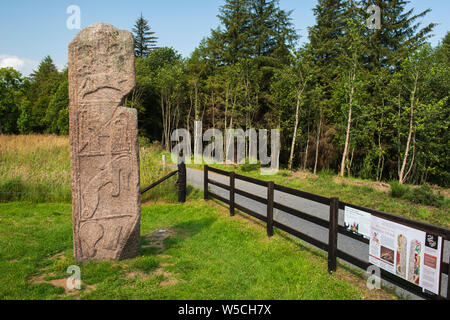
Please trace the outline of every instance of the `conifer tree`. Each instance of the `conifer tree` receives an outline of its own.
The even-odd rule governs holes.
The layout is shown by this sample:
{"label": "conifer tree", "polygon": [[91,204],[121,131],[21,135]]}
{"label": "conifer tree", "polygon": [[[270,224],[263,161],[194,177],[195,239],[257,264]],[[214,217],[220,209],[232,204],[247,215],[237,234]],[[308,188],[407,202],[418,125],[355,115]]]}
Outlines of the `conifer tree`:
{"label": "conifer tree", "polygon": [[339,65],[339,57],[343,51],[339,46],[339,42],[344,33],[345,27],[345,18],[344,16],[345,8],[343,0],[319,0],[317,5],[313,10],[316,17],[316,23],[313,27],[309,28],[309,38],[310,42],[309,49],[312,55],[315,67],[316,81],[324,95],[322,100],[324,105],[328,104],[331,97],[331,86],[337,75],[337,68]]}
{"label": "conifer tree", "polygon": [[133,29],[132,30],[134,34],[134,38],[135,52],[136,57],[147,57],[151,50],[155,48],[158,38],[154,36],[155,32],[152,32],[148,22],[141,13],[141,15],[136,21]]}
{"label": "conifer tree", "polygon": [[226,0],[226,3],[219,9],[220,13],[218,16],[222,25],[211,32],[211,36],[207,40],[207,50],[216,63],[220,65],[231,65],[250,55],[250,27],[251,23],[250,16],[250,12],[251,0]]}
{"label": "conifer tree", "polygon": [[[430,8],[415,15],[414,9],[407,10],[406,7],[410,1],[400,0],[393,0],[389,1],[383,0],[361,0],[361,8],[365,11],[370,5],[375,5],[380,8],[381,16],[381,28],[377,30],[371,30],[367,29],[365,34],[369,48],[370,53],[367,57],[367,62],[372,70],[377,68],[388,67],[399,69],[403,59],[423,45],[432,35],[431,32],[437,24],[431,23],[421,29],[421,24],[418,20],[422,18],[432,10]],[[370,13],[365,12],[367,19]]]}
{"label": "conifer tree", "polygon": [[279,8],[279,0],[253,0],[251,11],[251,33],[252,57],[268,57],[275,58],[284,64],[288,63],[291,53],[294,49],[298,39],[298,35],[295,30],[292,23],[291,18],[292,11],[287,12]]}

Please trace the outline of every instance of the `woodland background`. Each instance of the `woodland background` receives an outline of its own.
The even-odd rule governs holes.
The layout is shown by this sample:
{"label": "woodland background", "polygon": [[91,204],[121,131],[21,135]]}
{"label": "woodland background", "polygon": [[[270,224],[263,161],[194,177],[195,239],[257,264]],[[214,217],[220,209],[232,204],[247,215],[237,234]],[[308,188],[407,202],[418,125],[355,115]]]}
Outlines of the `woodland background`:
{"label": "woodland background", "polygon": [[[226,0],[219,10],[220,25],[201,41],[190,57],[184,58],[173,48],[157,47],[157,37],[144,17],[139,17],[131,30],[135,36],[137,86],[127,99],[127,106],[138,109],[140,134],[152,141],[159,141],[165,149],[170,150],[170,134],[176,127],[192,130],[194,121],[203,121],[203,128],[282,129],[280,163],[288,169],[301,169],[316,172],[326,170],[345,175],[381,181],[396,180],[401,183],[450,185],[449,124],[450,120],[449,93],[449,79],[450,37],[449,32],[435,48],[428,43],[435,24],[421,25],[421,19],[430,11],[420,12],[405,9],[408,1],[394,0],[319,0],[314,10],[316,24],[308,29],[306,45],[298,46],[300,36],[293,26],[289,11],[282,10],[276,0]],[[0,134],[50,133],[68,135],[68,90],[67,69],[59,71],[48,55],[28,78],[11,68],[0,69]],[[381,29],[370,30],[365,24],[370,15],[366,10],[373,3],[381,8]]]}

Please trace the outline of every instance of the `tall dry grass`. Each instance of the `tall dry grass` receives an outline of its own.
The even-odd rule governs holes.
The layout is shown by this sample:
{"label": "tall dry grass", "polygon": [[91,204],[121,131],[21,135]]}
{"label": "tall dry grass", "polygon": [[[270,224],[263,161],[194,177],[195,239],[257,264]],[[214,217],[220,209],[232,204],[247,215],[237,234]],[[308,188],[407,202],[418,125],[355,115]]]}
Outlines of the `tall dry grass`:
{"label": "tall dry grass", "polygon": [[[45,135],[0,135],[0,202],[19,201],[46,202],[71,202],[71,192],[70,153],[69,138],[65,136]],[[140,138],[140,160],[141,186],[144,187],[159,179],[174,169],[167,166],[163,167],[161,161],[163,152],[158,145],[152,145]],[[176,176],[143,196],[141,201],[161,200],[176,201]],[[166,158],[170,162],[170,155],[166,152]]]}
{"label": "tall dry grass", "polygon": [[24,200],[36,202],[70,202],[71,197],[70,182],[70,154],[68,137],[63,137],[51,135],[0,135],[0,201],[19,201]]}

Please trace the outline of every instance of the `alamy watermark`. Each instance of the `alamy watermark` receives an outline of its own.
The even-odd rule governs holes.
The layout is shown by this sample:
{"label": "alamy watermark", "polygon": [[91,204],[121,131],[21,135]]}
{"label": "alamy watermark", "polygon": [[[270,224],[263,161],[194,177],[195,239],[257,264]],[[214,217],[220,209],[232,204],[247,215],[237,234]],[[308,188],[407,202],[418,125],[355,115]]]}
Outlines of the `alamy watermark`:
{"label": "alamy watermark", "polygon": [[381,289],[381,271],[379,267],[372,265],[370,265],[366,272],[369,276],[367,280],[366,285],[369,290],[377,290]]}
{"label": "alamy watermark", "polygon": [[[269,135],[267,129],[249,129],[245,131],[242,129],[226,129],[224,135],[220,129],[209,129],[202,134],[202,121],[196,121],[194,125],[194,147],[193,164],[244,164],[248,161],[249,164],[261,164],[261,174],[266,175],[276,174],[279,169],[280,141],[280,129],[272,129],[270,133],[270,155],[268,155],[268,141]],[[171,152],[172,160],[175,163],[183,161],[187,164],[192,164],[191,133],[186,129],[178,129],[173,131],[171,138],[171,142],[176,143]],[[209,143],[205,148],[203,143]]]}
{"label": "alamy watermark", "polygon": [[366,24],[368,28],[372,30],[375,29],[380,30],[381,28],[381,11],[380,7],[375,5],[370,5],[366,11],[366,12],[371,15],[367,20]]}
{"label": "alamy watermark", "polygon": [[66,13],[70,15],[66,21],[66,25],[69,30],[72,30],[77,29],[77,30],[81,29],[81,10],[79,6],[75,5],[71,5],[66,9]]}
{"label": "alamy watermark", "polygon": [[66,283],[66,287],[70,290],[81,290],[81,271],[80,267],[75,265],[72,265],[67,268],[67,274],[71,274],[71,276],[67,279]]}

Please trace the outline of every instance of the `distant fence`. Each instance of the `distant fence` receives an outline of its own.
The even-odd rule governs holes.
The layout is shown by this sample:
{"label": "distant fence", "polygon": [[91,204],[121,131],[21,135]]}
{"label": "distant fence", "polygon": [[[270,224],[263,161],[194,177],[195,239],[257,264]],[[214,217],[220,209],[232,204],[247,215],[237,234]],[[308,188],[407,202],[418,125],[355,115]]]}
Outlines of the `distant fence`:
{"label": "distant fence", "polygon": [[[441,269],[439,276],[439,283],[442,284],[442,275],[446,274],[448,279],[449,269],[449,263],[444,262],[444,249],[445,241],[450,239],[450,229],[417,221],[396,215],[339,201],[339,198],[328,198],[279,185],[269,181],[265,181],[210,167],[205,165],[204,170],[204,199],[213,198],[228,205],[232,217],[237,209],[266,223],[268,237],[272,236],[274,227],[281,229],[289,234],[328,252],[328,268],[330,273],[337,271],[337,257],[366,271],[371,264],[355,256],[350,252],[338,248],[338,238],[339,234],[359,243],[369,245],[369,240],[359,235],[349,231],[342,225],[338,224],[339,209],[343,210],[348,207],[367,212],[377,217],[442,236]],[[274,200],[275,191],[311,201],[329,207],[329,220],[300,211],[301,208],[293,208],[282,204]],[[328,230],[328,239],[326,243],[299,229],[274,219],[274,208],[287,214],[319,226]],[[390,282],[405,290],[423,298],[434,300],[444,298],[441,294],[436,295],[423,292],[422,288],[385,270],[381,269],[381,278]],[[237,180],[263,187],[267,189],[267,196],[263,197],[235,188]],[[267,208],[267,213],[264,215],[237,203],[234,198],[239,195],[263,205]],[[209,178],[209,171],[229,178],[229,184],[219,182]],[[228,192],[228,199],[209,190],[210,184]],[[447,279],[447,285],[446,300],[450,299],[450,283]]]}
{"label": "distant fence", "polygon": [[178,201],[181,203],[185,203],[186,199],[186,167],[185,163],[180,163],[178,166],[178,170],[172,172],[167,175],[159,180],[153,183],[149,186],[145,188],[140,191],[141,195],[142,195],[174,176],[178,174],[177,188],[178,192]]}

